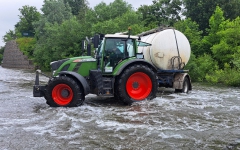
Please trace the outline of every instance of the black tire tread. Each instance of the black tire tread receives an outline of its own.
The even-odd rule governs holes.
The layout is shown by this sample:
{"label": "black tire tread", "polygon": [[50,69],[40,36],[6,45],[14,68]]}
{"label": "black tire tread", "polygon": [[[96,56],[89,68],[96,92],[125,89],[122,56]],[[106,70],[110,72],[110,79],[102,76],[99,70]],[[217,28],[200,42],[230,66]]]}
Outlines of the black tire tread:
{"label": "black tire tread", "polygon": [[[83,90],[82,86],[78,84],[75,80],[69,77],[65,76],[60,76],[58,77],[52,78],[49,82],[46,89],[45,94],[46,103],[50,106],[53,107],[75,107],[79,106],[83,104],[84,100],[85,99]],[[56,104],[52,98],[52,91],[55,86],[61,83],[63,83],[68,85],[72,88],[74,96],[73,97],[72,101],[68,104],[64,106],[59,106],[61,105]]]}
{"label": "black tire tread", "polygon": [[122,100],[124,103],[129,105],[135,102],[140,100],[135,100],[130,97],[127,93],[126,88],[126,82],[130,75],[131,75],[136,72],[143,72],[147,74],[150,78],[152,81],[152,90],[147,99],[151,100],[155,98],[156,98],[157,88],[157,83],[156,76],[152,69],[145,65],[141,64],[134,64],[125,69],[116,80],[115,85],[115,91],[118,99]]}

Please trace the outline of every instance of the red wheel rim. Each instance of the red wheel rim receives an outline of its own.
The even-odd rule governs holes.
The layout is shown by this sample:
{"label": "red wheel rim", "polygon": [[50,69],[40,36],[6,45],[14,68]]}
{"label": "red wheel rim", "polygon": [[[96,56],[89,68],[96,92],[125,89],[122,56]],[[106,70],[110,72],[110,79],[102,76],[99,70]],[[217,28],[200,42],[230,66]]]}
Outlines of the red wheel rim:
{"label": "red wheel rim", "polygon": [[65,105],[69,104],[72,100],[73,96],[73,92],[71,88],[68,85],[64,84],[59,84],[55,86],[52,91],[52,97],[55,102],[59,105]]}
{"label": "red wheel rim", "polygon": [[132,98],[136,100],[142,100],[148,97],[151,92],[152,88],[152,83],[150,78],[147,74],[140,72],[136,72],[129,77],[127,81],[126,88],[128,95]]}

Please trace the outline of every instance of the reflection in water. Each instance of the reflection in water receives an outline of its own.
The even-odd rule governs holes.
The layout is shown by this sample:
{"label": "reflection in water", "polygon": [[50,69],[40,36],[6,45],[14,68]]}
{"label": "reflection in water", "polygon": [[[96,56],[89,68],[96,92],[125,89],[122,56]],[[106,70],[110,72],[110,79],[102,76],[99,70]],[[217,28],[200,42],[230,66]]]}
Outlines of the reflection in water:
{"label": "reflection in water", "polygon": [[[188,94],[175,93],[169,89],[159,89],[158,97],[153,100],[135,103],[131,106],[126,106],[112,98],[103,98],[92,95],[88,95],[83,106],[75,108],[52,108],[45,104],[44,98],[32,98],[32,86],[34,83],[35,74],[29,71],[6,69],[0,67],[0,92],[1,96],[0,131],[1,135],[0,146],[4,149],[13,149],[17,146],[23,149],[31,145],[30,149],[129,149],[240,149],[240,117],[240,88],[235,88],[206,86],[201,84],[193,84],[193,91]],[[11,144],[5,144],[12,140]],[[35,139],[30,142],[29,139]]]}

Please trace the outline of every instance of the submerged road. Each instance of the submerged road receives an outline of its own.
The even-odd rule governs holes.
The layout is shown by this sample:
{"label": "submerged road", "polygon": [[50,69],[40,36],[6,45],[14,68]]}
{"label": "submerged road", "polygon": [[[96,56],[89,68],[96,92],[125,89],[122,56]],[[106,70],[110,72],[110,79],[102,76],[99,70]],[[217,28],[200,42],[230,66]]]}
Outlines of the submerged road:
{"label": "submerged road", "polygon": [[[26,70],[6,69],[0,66],[0,147],[4,150],[19,150],[26,149],[43,150],[41,149],[52,150],[60,149],[67,150],[84,149],[88,150],[97,149],[112,149],[157,150],[161,149],[168,150],[181,149],[185,150],[192,149],[196,150],[221,149],[231,150],[240,149],[240,89],[227,87],[213,86],[208,86],[197,83],[193,84],[193,90],[189,94],[175,93],[170,90],[165,91],[159,90],[158,97],[153,100],[136,103],[131,106],[124,106],[120,103],[116,102],[113,98],[100,98],[93,95],[88,95],[83,106],[72,108],[52,108],[47,105],[44,98],[36,98],[32,97],[32,86],[34,83],[35,73]],[[39,79],[47,81],[47,79],[41,78]]]}

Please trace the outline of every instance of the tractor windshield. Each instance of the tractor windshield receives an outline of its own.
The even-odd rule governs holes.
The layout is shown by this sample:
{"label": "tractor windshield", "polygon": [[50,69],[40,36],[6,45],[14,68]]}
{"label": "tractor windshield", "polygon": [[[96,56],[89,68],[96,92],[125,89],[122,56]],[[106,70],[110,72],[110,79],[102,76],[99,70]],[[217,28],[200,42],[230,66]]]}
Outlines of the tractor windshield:
{"label": "tractor windshield", "polygon": [[97,54],[102,55],[103,53],[103,57],[102,65],[105,69],[105,72],[112,72],[115,66],[123,60],[127,58],[135,56],[134,46],[133,43],[133,39],[119,38],[105,38],[99,49],[99,53]]}

